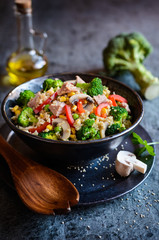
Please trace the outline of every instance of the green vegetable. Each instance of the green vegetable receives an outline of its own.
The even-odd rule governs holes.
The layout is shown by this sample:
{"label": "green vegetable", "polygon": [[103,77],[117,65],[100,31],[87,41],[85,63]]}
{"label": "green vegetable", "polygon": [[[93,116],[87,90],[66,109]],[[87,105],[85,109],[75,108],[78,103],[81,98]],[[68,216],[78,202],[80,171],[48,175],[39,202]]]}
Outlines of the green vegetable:
{"label": "green vegetable", "polygon": [[152,49],[151,45],[142,34],[136,32],[128,34],[123,33],[118,35],[111,39],[106,47],[103,51],[103,59],[105,68],[108,75],[113,76],[121,72],[126,70],[130,71],[133,75],[136,81],[140,85],[141,91],[145,98],[150,100],[158,96],[159,96],[159,78],[155,77],[147,70],[143,64],[144,59],[151,53]]}
{"label": "green vegetable", "polygon": [[98,133],[98,132],[95,128],[91,127],[89,127],[84,125],[80,128],[81,129],[77,131],[76,135],[78,140],[82,140],[95,139],[95,138]]}
{"label": "green vegetable", "polygon": [[151,145],[159,144],[159,142],[155,142],[149,143],[145,140],[142,139],[139,135],[134,132],[132,133],[133,137],[132,138],[132,142],[135,144],[140,144],[144,146],[142,147],[137,148],[135,152],[137,156],[142,156],[140,155],[146,151],[152,156],[155,156],[154,149]]}
{"label": "green vegetable", "polygon": [[46,91],[50,89],[51,87],[54,88],[60,87],[64,84],[63,83],[60,79],[54,79],[56,80],[50,79],[46,79],[43,83],[43,90]]}
{"label": "green vegetable", "polygon": [[58,140],[57,136],[55,135],[54,131],[51,131],[47,132],[42,132],[37,135],[41,136],[43,138],[55,140]]}
{"label": "green vegetable", "polygon": [[99,78],[97,77],[95,78],[91,81],[87,91],[87,94],[93,97],[93,96],[102,95],[103,93],[103,89],[102,80]]}
{"label": "green vegetable", "polygon": [[96,119],[98,117],[93,113],[92,113],[88,116],[92,119]]}
{"label": "green vegetable", "polygon": [[81,88],[83,92],[84,91],[88,90],[89,86],[90,88],[90,83],[77,83],[76,86],[77,87]]}
{"label": "green vegetable", "polygon": [[95,120],[93,119],[88,119],[84,121],[84,125],[88,127],[92,127],[95,122]]}
{"label": "green vegetable", "polygon": [[77,131],[76,134],[78,140],[85,140],[92,139],[96,139],[100,138],[99,135],[100,134],[98,130],[91,126],[93,125],[95,121],[92,119],[87,119],[86,121],[85,119],[84,125],[80,128],[81,129]]}
{"label": "green vegetable", "polygon": [[124,130],[125,129],[121,129],[121,124],[117,123],[113,123],[112,125],[108,126],[105,133],[107,137],[108,136],[113,135],[120,132]]}
{"label": "green vegetable", "polygon": [[35,94],[30,90],[23,90],[25,91],[21,92],[19,98],[17,99],[17,103],[18,105],[23,107],[26,106],[27,106],[27,104],[30,100],[30,99],[35,97]]}
{"label": "green vegetable", "polygon": [[44,109],[46,112],[50,112],[50,108],[49,110],[50,104],[46,104],[44,108]]}
{"label": "green vegetable", "polygon": [[98,131],[94,138],[95,139],[100,139],[101,138],[100,133],[100,131]]}
{"label": "green vegetable", "polygon": [[55,132],[53,133],[59,133],[63,130],[62,129],[60,126],[56,126],[53,131]]}
{"label": "green vegetable", "polygon": [[74,120],[77,120],[79,117],[80,116],[76,113],[75,113],[72,115]]}
{"label": "green vegetable", "polygon": [[38,120],[37,119],[35,116],[33,109],[29,107],[25,107],[27,108],[24,108],[18,117],[18,121],[17,119],[19,125],[25,127],[26,127],[33,124],[33,123],[37,123]]}
{"label": "green vegetable", "polygon": [[110,110],[110,115],[112,115],[115,121],[120,121],[123,122],[121,121],[128,118],[128,111],[124,108],[117,106],[113,107],[111,107]]}

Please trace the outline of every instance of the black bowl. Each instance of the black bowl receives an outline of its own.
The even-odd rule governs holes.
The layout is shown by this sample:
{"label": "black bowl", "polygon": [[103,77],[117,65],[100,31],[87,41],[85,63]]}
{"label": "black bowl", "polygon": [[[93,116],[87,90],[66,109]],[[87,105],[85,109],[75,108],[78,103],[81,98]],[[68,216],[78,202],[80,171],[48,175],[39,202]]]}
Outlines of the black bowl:
{"label": "black bowl", "polygon": [[50,75],[34,79],[23,84],[17,87],[10,92],[5,98],[2,104],[2,113],[4,118],[6,122],[13,131],[30,147],[37,152],[42,154],[46,157],[51,155],[52,162],[59,162],[59,160],[64,164],[69,162],[74,163],[93,159],[103,155],[109,152],[117,147],[127,136],[131,134],[141,121],[143,117],[143,104],[141,99],[139,95],[129,87],[122,83],[113,79],[106,77],[99,76],[102,80],[104,85],[106,85],[111,91],[115,91],[117,94],[121,95],[127,99],[133,116],[132,121],[132,126],[124,131],[115,135],[100,139],[96,140],[82,141],[73,142],[75,141],[58,141],[46,139],[36,136],[32,135],[17,128],[11,121],[12,113],[9,108],[15,106],[15,101],[18,97],[20,92],[26,89],[29,89],[35,92],[39,91],[42,87],[43,81],[48,78],[59,78],[64,81],[69,80],[75,79],[75,76],[78,75],[87,82],[91,81],[95,77],[98,75],[75,73],[68,73],[66,74],[58,74]]}

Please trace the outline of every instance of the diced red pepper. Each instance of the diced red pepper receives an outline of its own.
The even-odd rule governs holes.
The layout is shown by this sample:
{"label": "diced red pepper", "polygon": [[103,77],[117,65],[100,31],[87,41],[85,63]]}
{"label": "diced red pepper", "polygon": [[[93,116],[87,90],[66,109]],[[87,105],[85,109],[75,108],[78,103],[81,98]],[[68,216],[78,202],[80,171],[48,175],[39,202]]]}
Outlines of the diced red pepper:
{"label": "diced red pepper", "polygon": [[73,125],[74,121],[73,116],[72,118],[71,107],[70,106],[66,104],[65,107],[66,114],[67,120],[71,127]]}
{"label": "diced red pepper", "polygon": [[57,117],[53,115],[52,116],[51,114],[50,121],[51,122],[53,122],[51,121]]}
{"label": "diced red pepper", "polygon": [[57,92],[56,92],[53,94],[41,104],[36,108],[34,110],[35,114],[38,114],[45,106],[46,105],[48,104],[56,98],[57,94]]}
{"label": "diced red pepper", "polygon": [[83,107],[82,101],[79,100],[77,103],[77,108],[79,113],[84,113],[85,111],[85,109]]}
{"label": "diced red pepper", "polygon": [[113,107],[114,106],[118,106],[117,105],[116,101],[118,101],[122,103],[125,102],[123,103],[127,103],[127,100],[123,97],[119,95],[115,94],[111,95],[110,94],[109,98],[112,102]]}
{"label": "diced red pepper", "polygon": [[[95,110],[95,115],[101,117],[101,111],[102,109],[107,107],[111,105],[107,102],[106,102],[104,103],[99,104],[97,108]],[[105,117],[106,117],[106,116],[105,115]]]}
{"label": "diced red pepper", "polygon": [[39,133],[46,129],[47,125],[50,125],[48,124],[52,123],[52,119],[55,119],[57,117],[53,115],[50,117],[50,123],[48,122],[46,122],[40,126],[36,128],[33,128],[29,129],[29,132],[34,133],[36,131]]}
{"label": "diced red pepper", "polygon": [[47,125],[51,124],[48,122],[46,122],[40,126],[36,128],[33,128],[29,129],[29,132],[34,133],[36,131],[39,133],[46,129]]}

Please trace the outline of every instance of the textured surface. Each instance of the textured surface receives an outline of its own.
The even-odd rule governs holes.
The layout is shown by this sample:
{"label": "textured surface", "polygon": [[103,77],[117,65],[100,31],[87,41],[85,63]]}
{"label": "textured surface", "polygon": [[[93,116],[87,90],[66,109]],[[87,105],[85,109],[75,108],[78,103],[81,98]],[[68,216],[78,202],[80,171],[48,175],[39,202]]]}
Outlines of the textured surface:
{"label": "textured surface", "polygon": [[[101,53],[109,38],[121,32],[139,31],[144,34],[154,47],[154,51],[144,63],[154,75],[159,76],[158,64],[159,54],[159,38],[158,23],[159,1],[144,0],[137,1],[131,0],[102,0],[98,1],[94,0],[66,0],[52,1],[46,0],[44,1],[33,1],[34,17],[34,24],[35,28],[47,32],[49,36],[47,44],[46,54],[50,63],[48,73],[71,71],[94,72],[103,68]],[[136,189],[123,197],[109,202],[87,207],[75,207],[68,215],[54,216],[44,216],[35,214],[27,209],[21,202],[15,192],[2,182],[0,182],[0,240],[7,240],[37,239],[42,240],[90,240],[101,239],[116,240],[120,239],[125,240],[148,239],[157,240],[159,235],[159,161],[158,157],[159,151],[159,145],[156,148],[156,160],[155,167],[146,181]],[[0,27],[1,31],[0,42],[0,51],[1,55],[0,70],[0,74],[4,74],[4,67],[7,56],[16,48],[15,21],[12,9],[12,1],[8,0],[0,0]],[[159,113],[159,98],[152,101],[144,101],[145,114],[141,124],[147,131],[153,140],[159,141],[159,123],[158,119]],[[0,102],[10,88],[8,87],[0,87]],[[127,76],[124,81],[135,87],[132,77]],[[0,116],[0,125],[3,123],[2,116]]]}

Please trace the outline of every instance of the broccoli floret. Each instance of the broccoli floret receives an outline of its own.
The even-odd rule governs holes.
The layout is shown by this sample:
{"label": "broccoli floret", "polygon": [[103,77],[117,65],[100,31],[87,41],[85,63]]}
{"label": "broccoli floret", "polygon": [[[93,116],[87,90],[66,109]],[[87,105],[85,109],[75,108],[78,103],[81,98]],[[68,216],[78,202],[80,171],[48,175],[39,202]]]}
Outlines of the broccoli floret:
{"label": "broccoli floret", "polygon": [[101,138],[100,133],[100,132],[99,130],[94,138],[95,139],[100,139]]}
{"label": "broccoli floret", "polygon": [[58,140],[57,136],[55,135],[54,131],[51,131],[47,132],[42,132],[37,135],[43,138],[55,140]]}
{"label": "broccoli floret", "polygon": [[54,81],[53,79],[46,79],[43,83],[43,90],[45,91],[49,90],[52,86]]}
{"label": "broccoli floret", "polygon": [[50,89],[51,87],[54,88],[60,87],[64,84],[63,83],[60,79],[54,79],[56,80],[50,79],[46,79],[43,83],[43,90],[46,91]]}
{"label": "broccoli floret", "polygon": [[76,135],[78,140],[83,140],[94,139],[98,132],[94,127],[89,127],[84,125],[80,128],[81,129],[77,131]]}
{"label": "broccoli floret", "polygon": [[93,113],[92,113],[88,116],[92,119],[96,119],[98,117]]}
{"label": "broccoli floret", "polygon": [[17,122],[18,120],[18,124],[24,127],[26,127],[33,124],[33,123],[37,123],[38,120],[37,119],[35,116],[33,109],[29,107],[25,107],[27,108],[24,108],[18,117]]}
{"label": "broccoli floret", "polygon": [[90,85],[87,91],[87,94],[93,97],[93,96],[102,95],[103,93],[103,89],[102,80],[99,78],[97,77],[93,79],[90,83]]}
{"label": "broccoli floret", "polygon": [[139,85],[141,89],[142,94],[144,95],[146,99],[152,99],[159,96],[159,79],[155,77],[147,70],[143,64],[144,59],[150,54],[152,50],[152,46],[142,34],[134,32],[136,33],[124,34],[124,33],[116,36],[110,40],[107,46],[103,51],[103,59],[105,68],[108,75],[113,76],[126,70],[132,73],[136,81]]}
{"label": "broccoli floret", "polygon": [[88,119],[84,121],[84,125],[80,128],[81,129],[77,131],[76,134],[78,140],[96,139],[96,135],[98,139],[98,134],[99,136],[97,129],[96,129],[93,127],[92,127],[95,121],[94,119]]}
{"label": "broccoli floret", "polygon": [[19,98],[17,100],[17,104],[22,107],[27,106],[27,104],[30,100],[30,99],[35,97],[35,94],[30,90],[23,90],[25,91],[21,92]]}
{"label": "broccoli floret", "polygon": [[53,87],[52,85],[53,88],[61,87],[63,85],[63,81],[59,79],[55,79],[53,83]]}
{"label": "broccoli floret", "polygon": [[77,83],[76,86],[77,87],[81,88],[83,92],[84,91],[88,90],[89,86],[90,88],[90,83]]}
{"label": "broccoli floret", "polygon": [[95,122],[95,120],[93,119],[88,119],[84,121],[84,125],[88,127],[92,127]]}
{"label": "broccoli floret", "polygon": [[112,115],[115,121],[121,121],[125,119],[127,119],[128,115],[128,111],[124,108],[117,106],[115,107],[111,107],[110,110],[110,115]]}
{"label": "broccoli floret", "polygon": [[120,128],[121,130],[121,125],[119,123],[115,123],[107,127],[106,132],[105,131],[106,136],[112,135],[117,133],[121,132]]}

